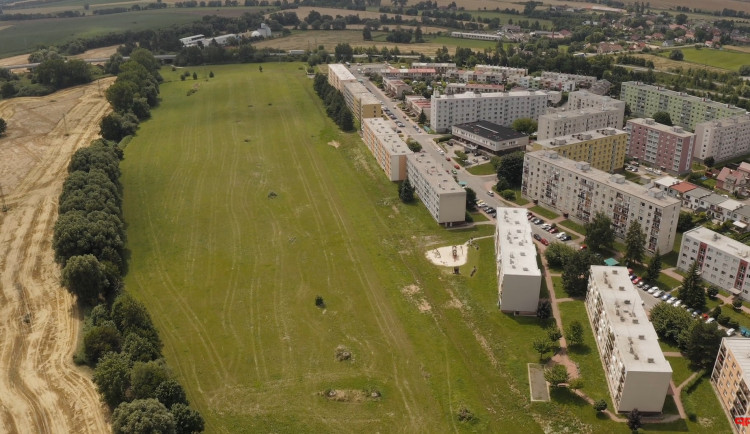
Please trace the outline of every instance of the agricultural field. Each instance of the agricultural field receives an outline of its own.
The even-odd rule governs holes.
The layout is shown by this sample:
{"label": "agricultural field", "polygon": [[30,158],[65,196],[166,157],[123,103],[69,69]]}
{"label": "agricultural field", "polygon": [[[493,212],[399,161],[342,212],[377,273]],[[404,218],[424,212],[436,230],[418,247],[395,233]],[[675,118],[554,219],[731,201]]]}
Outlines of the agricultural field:
{"label": "agricultural field", "polygon": [[[0,58],[31,52],[38,45],[51,45],[70,41],[79,38],[105,34],[113,32],[136,31],[161,28],[177,24],[184,24],[198,20],[210,11],[204,8],[184,9],[172,9],[148,10],[97,16],[91,15],[75,18],[46,19],[17,21],[3,21],[0,27]],[[258,10],[258,8],[227,8],[211,9],[210,13],[220,15],[239,15],[250,10]]]}

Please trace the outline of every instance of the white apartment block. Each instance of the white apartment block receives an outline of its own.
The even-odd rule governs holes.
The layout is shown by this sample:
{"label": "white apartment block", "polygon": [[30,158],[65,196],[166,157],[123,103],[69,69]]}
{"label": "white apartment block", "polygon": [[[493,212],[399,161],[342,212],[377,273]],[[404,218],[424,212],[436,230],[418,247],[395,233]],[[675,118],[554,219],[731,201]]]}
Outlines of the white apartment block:
{"label": "white apartment block", "polygon": [[505,90],[505,86],[498,84],[467,83],[448,83],[444,90],[447,95],[469,92],[482,93],[501,92]]}
{"label": "white apartment block", "polygon": [[616,236],[623,240],[631,223],[637,221],[646,235],[646,248],[650,251],[670,252],[673,248],[680,208],[680,201],[667,195],[656,187],[649,188],[626,180],[623,175],[612,175],[594,168],[587,162],[578,162],[560,157],[557,152],[541,150],[525,154],[522,185],[522,192],[525,197],[557,210],[568,218],[583,223],[589,222],[597,212],[602,212],[612,220],[613,228]]}
{"label": "white apartment block", "polygon": [[621,110],[624,117],[625,102],[606,96],[593,93],[587,90],[578,90],[580,91],[570,92],[568,100],[568,108],[571,109],[597,108],[598,109],[605,107],[615,107]]}
{"label": "white apartment block", "polygon": [[720,346],[712,372],[711,381],[715,389],[716,394],[729,420],[729,425],[733,427],[733,432],[740,434],[750,433],[750,427],[743,423],[735,423],[735,417],[744,422],[750,415],[750,340],[742,337],[733,338],[723,338]]}
{"label": "white apartment block", "polygon": [[474,70],[478,72],[491,73],[498,73],[503,75],[508,81],[515,82],[521,78],[528,75],[528,68],[517,68],[504,66],[484,65],[476,65]]}
{"label": "white apartment block", "polygon": [[342,92],[347,106],[351,111],[356,119],[361,122],[365,118],[373,118],[382,116],[382,103],[378,98],[371,94],[369,90],[362,84],[356,81],[354,82],[348,82],[344,83]]}
{"label": "white apartment block", "polygon": [[750,246],[722,235],[703,227],[698,227],[684,233],[680,250],[677,266],[680,270],[687,271],[693,263],[697,261],[701,277],[705,282],[713,284],[745,299],[750,301],[750,280],[747,275],[750,258]]}
{"label": "white apartment block", "polygon": [[407,178],[413,186],[416,194],[436,221],[449,227],[455,222],[465,222],[466,202],[466,192],[454,179],[441,163],[425,153],[407,155]]}
{"label": "white apartment block", "polygon": [[352,74],[344,64],[328,64],[328,83],[333,87],[342,92],[344,84],[348,82],[355,82],[357,81],[356,77]]}
{"label": "white apartment block", "polygon": [[454,125],[484,120],[504,126],[509,126],[518,118],[530,118],[536,121],[546,110],[548,99],[548,93],[541,91],[512,91],[510,92],[488,93],[467,93],[452,95],[440,95],[436,92],[432,97],[431,104],[430,127],[437,132],[446,132]]}
{"label": "white apartment block", "polygon": [[[550,72],[546,71],[541,74],[542,86],[546,88],[554,88],[560,90],[574,90],[581,87],[588,88],[592,86],[598,79],[594,76],[590,76],[574,74],[570,74],[555,72]],[[570,86],[569,83],[573,83]]]}
{"label": "white apartment block", "polygon": [[627,267],[591,266],[590,276],[585,304],[590,323],[598,348],[615,411],[621,413],[630,411],[635,408],[644,413],[662,413],[672,375],[672,368],[664,356],[658,342],[658,337],[645,311],[641,305],[641,298],[629,279]]}
{"label": "white apartment block", "polygon": [[406,163],[407,158],[412,152],[406,144],[385,120],[381,118],[370,118],[363,120],[362,124],[363,128],[363,141],[375,158],[378,164],[384,171],[390,181],[401,181],[405,179],[407,174]]}
{"label": "white apartment block", "polygon": [[694,151],[694,158],[704,160],[709,157],[713,157],[717,163],[750,153],[750,114],[741,115],[697,124],[695,129],[696,137]]}
{"label": "white apartment block", "polygon": [[622,129],[624,110],[619,107],[607,105],[604,105],[598,108],[588,108],[568,110],[561,110],[551,109],[545,114],[539,117],[537,136],[538,140],[545,140],[586,131],[608,128]]}
{"label": "white apartment block", "polygon": [[525,208],[498,207],[497,212],[497,220],[495,236],[495,247],[497,267],[498,287],[498,306],[502,312],[536,312],[538,305],[542,276],[536,260],[537,251],[532,240],[532,233]]}

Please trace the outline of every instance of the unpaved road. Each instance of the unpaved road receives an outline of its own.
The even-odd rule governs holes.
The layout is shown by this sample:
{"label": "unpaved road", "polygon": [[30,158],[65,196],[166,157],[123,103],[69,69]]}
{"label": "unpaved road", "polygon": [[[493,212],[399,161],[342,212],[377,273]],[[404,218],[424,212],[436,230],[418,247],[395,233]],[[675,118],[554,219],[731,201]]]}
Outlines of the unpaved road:
{"label": "unpaved road", "polygon": [[[106,433],[110,430],[105,409],[88,373],[72,363],[72,356],[79,338],[81,317],[73,298],[59,283],[59,267],[55,264],[51,247],[54,224],[57,218],[57,202],[70,157],[75,150],[97,137],[99,119],[108,112],[109,106],[100,94],[99,86],[95,83],[65,90],[43,98],[22,98],[0,101],[0,116],[8,121],[8,131],[0,140],[0,181],[8,211],[0,215],[0,431],[14,433]],[[101,91],[113,82],[111,78],[101,81]]]}

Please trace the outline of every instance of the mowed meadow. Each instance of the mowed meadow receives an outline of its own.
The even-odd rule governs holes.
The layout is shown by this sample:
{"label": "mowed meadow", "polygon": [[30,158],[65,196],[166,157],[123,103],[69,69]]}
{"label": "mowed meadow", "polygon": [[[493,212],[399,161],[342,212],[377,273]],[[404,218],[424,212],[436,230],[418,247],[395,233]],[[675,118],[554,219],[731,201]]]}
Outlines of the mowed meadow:
{"label": "mowed meadow", "polygon": [[[449,432],[454,431],[521,432],[622,429],[624,425],[598,420],[589,406],[571,396],[572,404],[530,403],[525,363],[539,360],[529,342],[545,333],[535,319],[513,318],[497,311],[493,240],[481,239],[459,277],[428,263],[423,254],[431,247],[456,244],[494,233],[493,225],[450,231],[440,228],[420,204],[404,205],[398,201],[396,185],[388,182],[356,134],[341,134],[327,117],[301,64],[242,65],[190,68],[200,79],[179,80],[182,70],[163,70],[162,103],[126,147],[122,168],[131,265],[125,282],[129,291],[147,304],[164,341],[166,358],[188,392],[188,398],[206,417],[208,432]],[[475,415],[471,421],[460,421],[457,415],[463,407]],[[350,360],[337,361],[337,347],[351,352]],[[325,308],[314,305],[318,294],[324,298]],[[468,277],[474,264],[478,273]]]}

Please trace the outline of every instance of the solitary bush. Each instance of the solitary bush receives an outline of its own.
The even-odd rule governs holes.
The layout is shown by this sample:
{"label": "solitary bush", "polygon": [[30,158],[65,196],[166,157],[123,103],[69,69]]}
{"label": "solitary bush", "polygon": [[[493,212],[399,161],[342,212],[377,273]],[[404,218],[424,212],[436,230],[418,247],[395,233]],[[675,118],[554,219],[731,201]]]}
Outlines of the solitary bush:
{"label": "solitary bush", "polygon": [[516,198],[516,193],[512,190],[505,190],[501,192],[501,196],[505,199],[507,200],[514,201]]}

